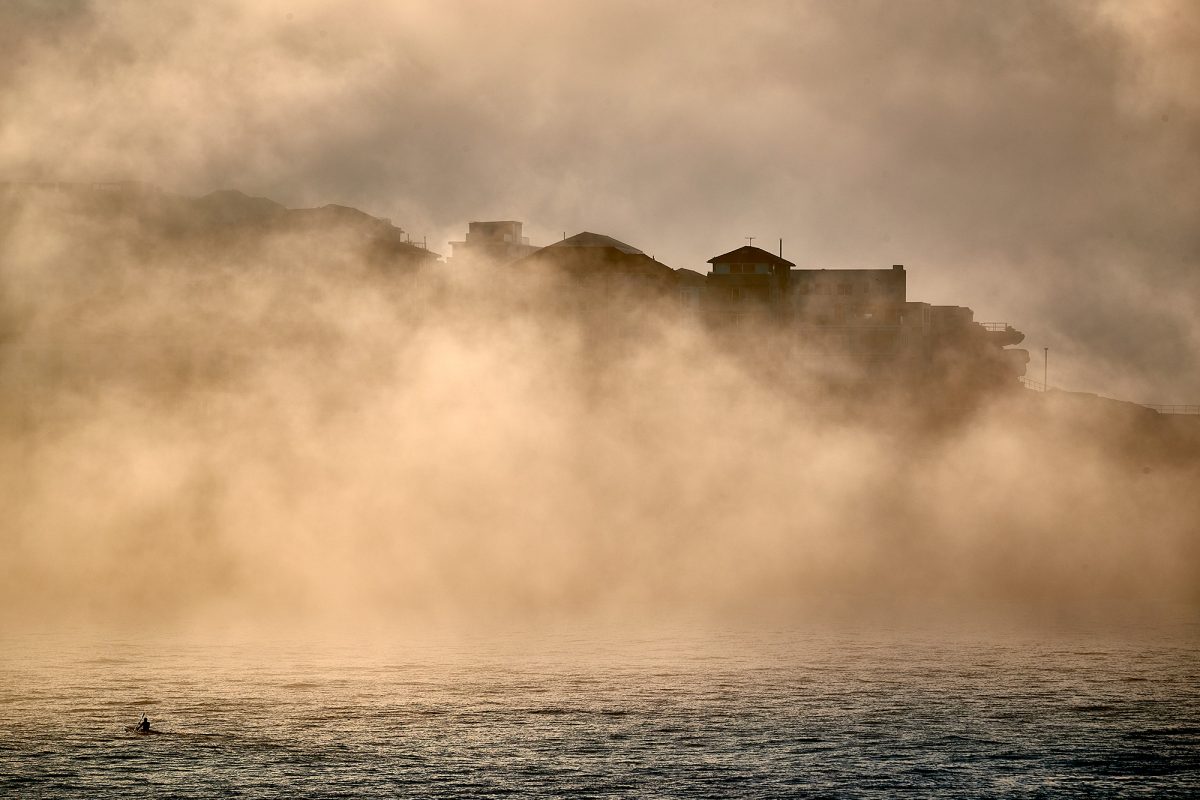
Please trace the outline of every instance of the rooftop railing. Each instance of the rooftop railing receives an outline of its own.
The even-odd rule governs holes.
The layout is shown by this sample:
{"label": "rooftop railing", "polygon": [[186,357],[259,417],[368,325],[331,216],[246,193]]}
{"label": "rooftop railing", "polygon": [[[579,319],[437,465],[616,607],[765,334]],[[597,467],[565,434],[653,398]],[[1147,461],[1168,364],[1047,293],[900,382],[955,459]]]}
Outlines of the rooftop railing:
{"label": "rooftop railing", "polygon": [[[1194,404],[1166,404],[1136,403],[1139,405],[1165,415],[1200,415],[1200,405]],[[1027,388],[1034,391],[1044,392],[1055,387],[1049,387],[1041,381],[1022,376],[1018,379]]]}
{"label": "rooftop railing", "polygon": [[1139,404],[1154,410],[1161,414],[1180,415],[1200,415],[1200,405],[1177,404],[1173,405],[1147,404]]}
{"label": "rooftop railing", "polygon": [[1025,376],[1021,376],[1019,380],[1025,387],[1035,391],[1043,392],[1047,391],[1047,385],[1043,382],[1034,380]]}

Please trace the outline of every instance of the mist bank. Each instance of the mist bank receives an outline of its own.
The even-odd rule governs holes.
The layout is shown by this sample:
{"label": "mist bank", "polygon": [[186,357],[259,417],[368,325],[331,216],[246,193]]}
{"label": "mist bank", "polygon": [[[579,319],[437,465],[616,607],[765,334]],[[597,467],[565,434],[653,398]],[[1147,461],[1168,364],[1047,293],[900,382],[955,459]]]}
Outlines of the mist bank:
{"label": "mist bank", "polygon": [[379,249],[343,216],[295,227],[268,215],[250,224],[173,225],[140,209],[94,210],[27,203],[6,213],[0,249],[0,482],[9,501],[0,531],[0,618],[6,626],[478,626],[600,621],[969,617],[1030,621],[1194,613],[1199,610],[1200,418],[1166,418],[1139,407],[1059,392],[993,391],[957,396],[944,384],[900,388],[867,379],[847,360],[790,360],[765,329],[733,342],[719,339],[671,306],[617,293],[581,306],[553,276],[512,277],[483,267],[456,270]]}
{"label": "mist bank", "polygon": [[462,233],[463,219],[524,219],[535,242],[555,242],[563,230],[610,231],[677,267],[696,268],[746,235],[785,240],[787,256],[804,267],[915,264],[913,294],[938,305],[970,296],[981,319],[1010,320],[1052,351],[1054,384],[1153,403],[1200,403],[1200,198],[1194,177],[1200,170],[1200,10],[1191,0],[1034,0],[949,6],[941,0],[697,4],[680,0],[474,3],[414,0],[401,5],[323,0],[188,3],[180,0],[11,0],[0,5],[0,180],[147,180],[192,195],[230,184],[298,206],[337,201],[400,220],[435,250]]}

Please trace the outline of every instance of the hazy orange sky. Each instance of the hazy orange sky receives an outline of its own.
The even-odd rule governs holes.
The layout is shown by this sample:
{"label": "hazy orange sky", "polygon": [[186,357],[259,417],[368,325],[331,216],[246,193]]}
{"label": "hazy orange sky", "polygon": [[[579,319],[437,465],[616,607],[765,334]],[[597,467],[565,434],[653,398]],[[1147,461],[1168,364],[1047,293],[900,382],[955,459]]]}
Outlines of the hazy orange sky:
{"label": "hazy orange sky", "polygon": [[740,245],[747,234],[805,267],[907,264],[911,299],[973,306],[980,320],[1007,320],[1027,332],[1039,375],[1041,347],[1052,347],[1051,383],[1148,402],[1200,402],[1200,12],[1193,2],[530,2],[160,2],[11,0],[0,6],[0,180],[140,179],[188,195],[234,187],[296,206],[341,202],[390,219],[443,253],[471,219],[522,218],[536,243],[587,229],[626,240],[673,266],[704,270],[706,258]]}

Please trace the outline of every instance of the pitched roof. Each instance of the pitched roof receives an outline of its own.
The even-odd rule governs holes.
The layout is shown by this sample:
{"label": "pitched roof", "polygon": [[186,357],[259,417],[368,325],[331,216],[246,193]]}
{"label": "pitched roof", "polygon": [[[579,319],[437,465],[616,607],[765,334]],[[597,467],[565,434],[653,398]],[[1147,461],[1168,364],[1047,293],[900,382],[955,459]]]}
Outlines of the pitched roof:
{"label": "pitched roof", "polygon": [[656,277],[668,281],[675,280],[675,271],[670,267],[654,259],[638,249],[610,237],[590,232],[584,232],[542,248],[512,263],[511,267],[516,269],[533,268],[550,268],[565,274],[577,276],[620,276],[639,275]]}
{"label": "pitched roof", "polygon": [[675,270],[675,275],[678,282],[682,284],[690,283],[696,285],[703,285],[707,283],[707,278],[704,274],[685,268],[679,268]]}
{"label": "pitched roof", "polygon": [[643,254],[640,250],[629,245],[607,236],[590,232],[582,232],[549,246],[566,248],[573,247],[611,247],[630,255]]}
{"label": "pitched roof", "polygon": [[747,245],[726,253],[709,259],[707,263],[764,263],[791,267],[795,266],[795,264],[760,248]]}

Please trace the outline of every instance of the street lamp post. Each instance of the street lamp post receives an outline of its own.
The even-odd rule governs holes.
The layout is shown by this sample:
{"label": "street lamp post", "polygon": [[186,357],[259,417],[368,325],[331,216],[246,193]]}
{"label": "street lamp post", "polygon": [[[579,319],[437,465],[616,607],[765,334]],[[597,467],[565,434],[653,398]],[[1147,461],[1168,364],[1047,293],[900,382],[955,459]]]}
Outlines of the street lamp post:
{"label": "street lamp post", "polygon": [[1048,346],[1043,348],[1044,352],[1043,388],[1043,391],[1048,391]]}

